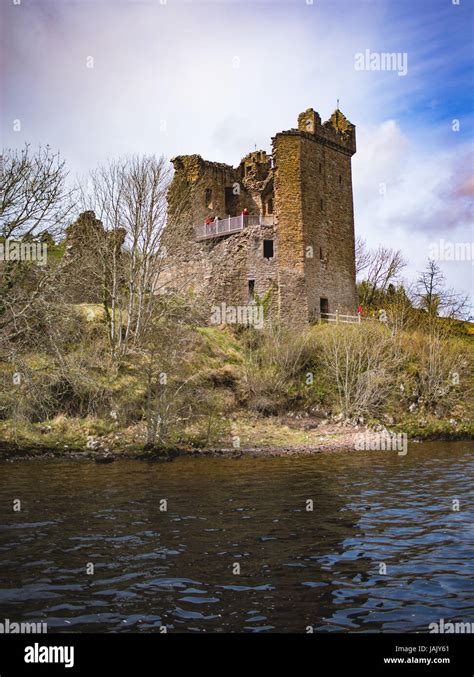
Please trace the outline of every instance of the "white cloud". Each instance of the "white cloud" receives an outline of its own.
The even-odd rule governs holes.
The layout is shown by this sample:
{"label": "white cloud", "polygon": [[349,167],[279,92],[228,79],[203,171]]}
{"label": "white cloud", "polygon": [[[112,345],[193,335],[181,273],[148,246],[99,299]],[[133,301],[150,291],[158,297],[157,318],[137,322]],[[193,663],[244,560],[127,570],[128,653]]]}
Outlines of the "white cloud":
{"label": "white cloud", "polygon": [[[441,150],[412,140],[393,119],[372,127],[359,127],[358,132],[358,153],[354,156],[353,165],[356,232],[366,238],[369,244],[375,247],[381,244],[402,250],[409,263],[405,274],[412,279],[426,264],[432,243],[442,238],[452,242],[472,242],[472,203],[471,199],[472,184],[468,174],[472,164],[469,147],[454,148],[450,150]],[[441,264],[450,283],[466,293],[472,293],[472,261]]]}

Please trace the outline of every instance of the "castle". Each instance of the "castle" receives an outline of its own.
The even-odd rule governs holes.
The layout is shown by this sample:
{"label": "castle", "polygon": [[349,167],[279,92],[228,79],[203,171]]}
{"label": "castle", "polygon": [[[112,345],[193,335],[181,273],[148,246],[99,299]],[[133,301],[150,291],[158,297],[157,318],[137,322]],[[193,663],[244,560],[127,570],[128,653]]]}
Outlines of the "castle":
{"label": "castle", "polygon": [[299,323],[316,320],[326,313],[355,313],[357,305],[355,278],[355,254],[351,159],[356,150],[355,126],[337,109],[324,124],[316,111],[309,109],[298,116],[298,128],[280,132],[272,138],[272,156],[263,151],[253,151],[242,159],[238,167],[204,160],[198,155],[178,156],[172,159],[175,172],[168,194],[169,215],[162,242],[166,249],[167,266],[162,278],[165,287],[193,289],[213,303],[241,307],[265,298],[269,304],[270,312],[286,322]]}

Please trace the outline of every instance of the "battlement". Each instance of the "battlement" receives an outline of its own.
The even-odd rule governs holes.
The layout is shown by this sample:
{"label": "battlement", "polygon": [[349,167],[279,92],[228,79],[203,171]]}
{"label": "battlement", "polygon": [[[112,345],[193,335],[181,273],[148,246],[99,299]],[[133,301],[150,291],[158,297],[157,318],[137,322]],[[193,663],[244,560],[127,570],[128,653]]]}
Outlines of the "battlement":
{"label": "battlement", "polygon": [[328,120],[322,123],[320,115],[314,109],[310,108],[298,115],[298,128],[280,132],[272,138],[273,143],[279,135],[294,135],[312,139],[324,145],[327,145],[346,154],[353,155],[356,151],[356,142],[355,127],[344,115],[339,109],[335,110]]}
{"label": "battlement", "polygon": [[260,150],[256,150],[249,153],[241,159],[239,166],[244,167],[245,171],[252,169],[257,170],[257,168],[268,174],[268,171],[271,167],[271,156],[266,153],[266,151]]}
{"label": "battlement", "polygon": [[216,175],[227,175],[236,171],[230,164],[205,160],[198,154],[191,155],[182,155],[171,158],[175,171],[184,175],[187,180],[192,182],[198,180],[204,176],[212,174]]}

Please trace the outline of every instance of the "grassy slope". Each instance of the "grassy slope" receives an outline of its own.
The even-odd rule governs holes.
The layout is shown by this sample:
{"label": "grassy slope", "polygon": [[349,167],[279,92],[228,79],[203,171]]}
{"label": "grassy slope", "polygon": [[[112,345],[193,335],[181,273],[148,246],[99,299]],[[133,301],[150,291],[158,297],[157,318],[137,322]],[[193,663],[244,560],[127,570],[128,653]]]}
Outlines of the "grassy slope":
{"label": "grassy slope", "polygon": [[[221,447],[232,448],[238,439],[241,448],[268,447],[299,447],[329,445],[336,439],[347,434],[347,428],[324,423],[325,414],[321,412],[308,418],[305,404],[299,414],[264,417],[248,410],[242,404],[242,394],[245,389],[245,351],[242,343],[229,329],[199,328],[198,348],[193,358],[193,366],[219,398],[222,410],[204,424],[194,423],[184,427],[173,441],[174,445],[184,448]],[[101,449],[139,451],[145,442],[145,426],[143,422],[127,425],[109,418],[86,417],[72,418],[61,415],[49,420],[33,424],[23,420],[0,421],[0,437],[8,446],[62,450],[85,449],[88,437],[100,438]],[[460,406],[455,418],[437,419],[437,417],[392,410],[395,420],[389,429],[407,432],[409,437],[454,436],[465,436],[473,432],[466,407]],[[119,398],[141,397],[144,391],[143,382],[139,376],[139,364],[132,359],[112,385]],[[101,307],[82,304],[80,310],[89,324],[102,319]],[[29,364],[36,369],[48,368],[48,359],[42,354],[28,355]],[[93,376],[101,386],[108,380],[108,375],[98,370]],[[379,422],[375,419],[364,422],[370,424]],[[387,420],[381,417],[381,422],[386,424]]]}

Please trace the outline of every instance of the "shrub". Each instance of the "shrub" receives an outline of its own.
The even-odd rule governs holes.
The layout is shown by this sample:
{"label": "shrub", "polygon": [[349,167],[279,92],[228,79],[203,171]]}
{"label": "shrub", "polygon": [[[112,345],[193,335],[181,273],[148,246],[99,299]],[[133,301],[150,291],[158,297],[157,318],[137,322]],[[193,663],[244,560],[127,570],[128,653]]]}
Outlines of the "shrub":
{"label": "shrub", "polygon": [[246,350],[246,356],[244,368],[244,380],[246,387],[247,404],[249,408],[267,414],[274,414],[283,408],[291,395],[292,380],[300,373],[310,356],[309,329],[296,331],[279,325],[267,328],[262,332],[257,345]]}
{"label": "shrub", "polygon": [[378,324],[365,323],[361,325],[329,325],[322,328],[316,337],[316,349],[323,371],[329,397],[342,413],[347,416],[374,413],[383,407],[389,397],[395,390],[397,371],[402,363],[403,357],[398,339],[392,335],[387,328]]}

